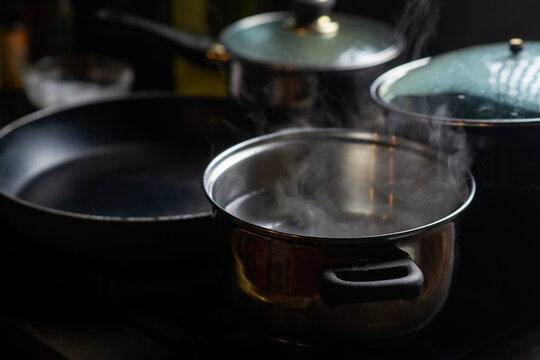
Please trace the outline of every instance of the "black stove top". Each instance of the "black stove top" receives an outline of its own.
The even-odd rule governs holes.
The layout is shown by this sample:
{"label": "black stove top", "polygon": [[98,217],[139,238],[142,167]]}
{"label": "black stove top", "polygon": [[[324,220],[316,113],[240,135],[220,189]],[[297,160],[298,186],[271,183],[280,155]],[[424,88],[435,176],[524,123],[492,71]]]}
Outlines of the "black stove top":
{"label": "black stove top", "polygon": [[489,346],[536,321],[538,295],[525,288],[530,279],[526,276],[515,282],[515,276],[504,277],[505,268],[495,266],[471,273],[466,261],[462,266],[460,260],[466,258],[458,248],[456,273],[447,303],[431,324],[415,334],[369,348],[331,349],[302,348],[265,338],[243,327],[222,301],[216,264],[218,255],[212,252],[207,256],[195,256],[173,261],[107,261],[87,259],[66,254],[26,238],[2,220],[1,260],[4,310],[2,318],[3,348],[23,359],[81,359],[94,358],[123,359],[213,358],[231,354],[238,358],[331,358],[386,359],[398,357],[402,359],[473,359],[475,351]]}

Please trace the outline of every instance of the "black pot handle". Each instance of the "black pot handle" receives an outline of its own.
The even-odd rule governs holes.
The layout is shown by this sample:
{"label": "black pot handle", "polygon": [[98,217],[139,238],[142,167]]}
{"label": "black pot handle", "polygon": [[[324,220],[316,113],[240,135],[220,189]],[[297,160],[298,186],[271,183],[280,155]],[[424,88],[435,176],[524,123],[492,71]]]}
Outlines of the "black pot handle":
{"label": "black pot handle", "polygon": [[333,264],[318,270],[317,285],[321,299],[327,305],[332,307],[357,303],[393,300],[415,300],[420,294],[424,278],[422,272],[414,262],[406,254],[406,257],[382,262],[368,263],[357,265],[345,265]]}
{"label": "black pot handle", "polygon": [[95,12],[95,18],[102,22],[111,24],[121,26],[129,30],[135,30],[151,36],[181,55],[194,64],[205,65],[213,60],[224,61],[228,61],[228,55],[222,46],[217,45],[215,40],[209,37],[199,36],[178,30],[163,24],[131,14],[117,10],[105,9],[101,9]]}

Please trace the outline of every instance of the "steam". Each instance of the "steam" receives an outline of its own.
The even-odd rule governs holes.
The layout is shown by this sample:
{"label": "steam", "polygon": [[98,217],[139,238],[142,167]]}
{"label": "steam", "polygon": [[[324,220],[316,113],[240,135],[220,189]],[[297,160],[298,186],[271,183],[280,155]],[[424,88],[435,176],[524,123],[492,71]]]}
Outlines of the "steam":
{"label": "steam", "polygon": [[289,233],[322,237],[354,237],[386,234],[409,230],[432,223],[447,216],[459,207],[467,197],[469,190],[463,176],[457,176],[457,172],[463,168],[463,164],[449,159],[447,163],[441,163],[434,159],[429,159],[411,153],[409,149],[378,144],[345,145],[328,142],[314,145],[299,162],[289,169],[288,173],[277,180],[272,194],[278,209],[289,215],[288,221],[276,223],[274,229]]}
{"label": "steam", "polygon": [[407,40],[408,47],[405,53],[405,58],[410,60],[425,56],[425,50],[430,39],[432,39],[436,34],[437,25],[440,19],[440,6],[438,0],[409,0],[405,5],[395,27],[396,31],[400,34],[404,35]]}
{"label": "steam", "polygon": [[[289,164],[286,172],[276,177],[272,186],[249,192],[229,205],[227,209],[239,217],[265,227],[288,233],[321,237],[349,237],[379,235],[404,231],[431,223],[453,213],[469,196],[468,172],[472,161],[470,149],[464,129],[433,121],[416,121],[396,113],[389,113],[379,118],[368,100],[358,98],[357,107],[341,109],[336,105],[342,96],[348,96],[349,89],[344,89],[342,95],[327,91],[319,74],[314,74],[305,81],[305,102],[315,101],[310,95],[317,96],[318,107],[314,108],[308,104],[299,104],[297,112],[287,103],[291,110],[286,121],[264,108],[257,106],[269,99],[275,99],[269,106],[279,108],[273,81],[289,81],[299,87],[299,79],[277,79],[274,73],[263,91],[265,100],[253,99],[253,93],[235,93],[236,98],[251,99],[245,109],[252,117],[259,133],[271,132],[285,128],[298,127],[347,127],[385,134],[427,145],[434,156],[423,158],[422,151],[402,150],[400,140],[394,145],[372,143],[346,150],[347,141],[338,143],[322,140],[303,150],[304,155]],[[411,0],[406,3],[395,29],[406,37],[408,46],[405,57],[414,59],[424,55],[428,42],[435,35],[440,13],[438,0]],[[364,89],[366,78],[359,77],[353,85]],[[353,89],[349,95],[359,95],[358,91]],[[236,88],[237,91],[254,91],[249,89]],[[332,92],[340,85],[331,84]],[[370,96],[365,90],[359,97]],[[437,112],[445,110],[443,105]]]}
{"label": "steam", "polygon": [[[468,198],[469,190],[464,177],[454,177],[447,169],[449,164],[441,161],[433,152],[405,143],[393,143],[391,138],[381,137],[351,140],[346,134],[337,138],[313,136],[311,131],[298,133],[310,141],[286,142],[284,147],[272,146],[270,152],[249,160],[253,166],[243,167],[245,174],[231,174],[231,178],[251,177],[240,196],[226,206],[226,210],[244,220],[263,227],[290,234],[329,238],[354,238],[395,233],[409,230],[431,224],[453,213]],[[263,175],[254,169],[262,169]]]}
{"label": "steam", "polygon": [[[452,126],[436,119],[453,116],[445,104],[442,104],[432,112],[431,119],[392,112],[385,113],[383,132],[424,144],[435,150],[440,158],[446,159],[446,174],[438,174],[438,183],[448,190],[455,192],[456,200],[467,196],[463,192],[468,192],[468,178],[473,159],[472,149],[468,141],[466,132],[464,127]],[[427,47],[430,41],[437,33],[437,28],[440,18],[440,5],[439,0],[409,0],[405,5],[395,27],[398,32],[406,37],[408,46],[403,57],[408,61],[427,56]],[[424,105],[420,100],[418,106],[427,108],[427,98]],[[430,199],[420,199],[425,202]]]}

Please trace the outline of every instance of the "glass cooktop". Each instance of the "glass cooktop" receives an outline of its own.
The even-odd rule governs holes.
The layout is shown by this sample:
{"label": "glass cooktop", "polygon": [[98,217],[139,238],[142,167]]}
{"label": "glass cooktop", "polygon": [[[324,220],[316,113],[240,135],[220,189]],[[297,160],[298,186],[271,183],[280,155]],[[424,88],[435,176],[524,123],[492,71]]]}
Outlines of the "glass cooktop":
{"label": "glass cooktop", "polygon": [[[531,279],[516,280],[514,276],[502,274],[494,267],[471,273],[471,262],[464,261],[480,255],[464,246],[458,247],[456,273],[448,301],[435,320],[420,332],[379,346],[351,349],[321,349],[303,348],[267,339],[243,327],[222,301],[220,295],[219,274],[216,270],[217,252],[211,252],[206,256],[180,262],[102,262],[74,257],[27,239],[1,220],[2,238],[1,265],[2,269],[3,301],[1,324],[3,349],[25,359],[46,359],[58,354],[67,359],[81,359],[85,356],[108,356],[107,359],[161,359],[186,358],[200,359],[231,355],[236,358],[285,359],[353,358],[364,359],[474,359],[475,351],[488,347],[536,321],[538,311],[535,305],[540,297],[528,288],[528,297],[521,296],[521,288]],[[469,250],[469,259],[464,253]]]}

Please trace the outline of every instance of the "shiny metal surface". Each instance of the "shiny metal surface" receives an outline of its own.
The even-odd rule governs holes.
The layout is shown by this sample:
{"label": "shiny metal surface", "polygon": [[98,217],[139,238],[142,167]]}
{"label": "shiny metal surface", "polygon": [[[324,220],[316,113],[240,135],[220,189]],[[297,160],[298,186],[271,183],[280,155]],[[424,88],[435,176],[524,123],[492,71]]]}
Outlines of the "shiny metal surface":
{"label": "shiny metal surface", "polygon": [[213,160],[206,169],[203,181],[206,193],[214,205],[240,221],[256,226],[258,231],[293,235],[308,241],[365,241],[397,238],[433,227],[456,216],[472,199],[474,188],[469,188],[469,174],[459,169],[447,169],[443,158],[433,149],[397,138],[347,129],[291,129],[253,139],[233,147]]}
{"label": "shiny metal surface", "polygon": [[381,128],[381,120],[375,116],[380,112],[380,107],[374,103],[369,94],[369,86],[378,75],[398,64],[398,59],[371,67],[354,70],[332,71],[299,71],[293,67],[280,70],[260,66],[247,61],[240,61],[233,57],[230,62],[228,81],[229,95],[241,104],[250,118],[265,132],[270,132],[280,128],[293,126],[332,127],[345,127],[377,130]]}
{"label": "shiny metal surface", "polygon": [[245,110],[245,114],[257,124],[259,133],[272,131],[285,125],[298,124],[317,126],[376,128],[376,124],[371,124],[373,105],[368,92],[369,86],[376,77],[399,62],[399,56],[404,52],[405,44],[403,37],[387,26],[376,21],[348,16],[331,16],[341,24],[337,34],[328,38],[323,35],[301,35],[283,26],[283,21],[291,16],[292,12],[275,12],[256,15],[242,19],[225,28],[220,35],[219,44],[215,44],[215,40],[178,31],[162,24],[132,15],[100,10],[99,18],[103,21],[124,26],[151,35],[168,47],[196,64],[208,65],[209,60],[227,74],[229,96],[239,102]]}
{"label": "shiny metal surface", "polygon": [[229,301],[240,318],[251,328],[265,335],[284,341],[305,345],[330,347],[339,346],[363,345],[391,339],[421,328],[429,323],[445,303],[452,280],[454,265],[454,223],[450,222],[437,230],[396,243],[401,249],[406,250],[421,270],[425,278],[421,293],[414,301],[400,300],[377,301],[334,307],[327,306],[322,300],[318,292],[316,280],[318,268],[324,264],[345,262],[349,263],[364,262],[370,257],[370,249],[360,246],[310,246],[284,241],[254,233],[237,226],[224,236],[231,241],[226,261],[229,266],[226,279]]}
{"label": "shiny metal surface", "polygon": [[[453,183],[460,190],[458,198],[436,198],[434,193],[421,190],[423,186],[434,185],[433,191],[449,193],[449,183],[438,186],[437,174],[448,180],[449,174],[436,151],[419,144],[392,137],[347,129],[298,129],[285,131],[252,139],[231,148],[216,157],[208,166],[203,177],[204,190],[216,209],[216,231],[222,239],[224,247],[222,277],[228,300],[238,317],[254,330],[282,341],[304,345],[330,347],[372,344],[407,334],[428,324],[445,303],[452,280],[454,264],[455,218],[471,203],[475,190],[474,180],[467,172],[460,182]],[[411,301],[398,292],[383,300],[347,300],[341,305],[330,304],[324,300],[319,273],[322,268],[354,264],[370,265],[395,259],[395,255],[413,260],[423,274],[424,279],[419,294]],[[264,192],[277,187],[278,194],[299,195],[282,202]],[[305,215],[320,211],[330,212],[304,226]],[[338,225],[326,222],[327,218],[337,214]],[[309,197],[300,210],[296,206],[302,197]],[[420,211],[419,218],[409,218],[409,212]],[[402,275],[388,275],[391,280]]]}
{"label": "shiny metal surface", "polygon": [[227,27],[220,36],[220,40],[230,54],[228,80],[229,95],[243,105],[248,115],[257,122],[262,132],[270,132],[285,126],[305,125],[373,129],[380,128],[380,124],[373,119],[377,108],[369,96],[369,87],[375,78],[399,63],[406,44],[403,36],[385,25],[373,20],[340,14],[332,14],[332,19],[341,25],[336,34],[330,37],[308,34],[301,35],[284,26],[283,22],[292,15],[288,12],[275,12],[256,15],[241,20]]}

